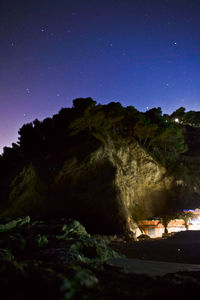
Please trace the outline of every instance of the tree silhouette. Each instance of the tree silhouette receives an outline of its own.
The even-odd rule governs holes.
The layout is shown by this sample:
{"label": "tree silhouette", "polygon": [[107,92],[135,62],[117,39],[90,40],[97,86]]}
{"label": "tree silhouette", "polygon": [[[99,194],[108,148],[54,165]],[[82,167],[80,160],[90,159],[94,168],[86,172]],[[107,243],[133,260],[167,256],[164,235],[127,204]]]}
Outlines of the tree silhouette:
{"label": "tree silhouette", "polygon": [[76,112],[77,113],[83,113],[84,111],[90,107],[91,109],[95,107],[96,105],[96,100],[95,102],[92,98],[88,97],[89,98],[78,98],[74,100],[73,101],[73,108]]}
{"label": "tree silhouette", "polygon": [[167,167],[173,162],[177,160],[180,154],[184,153],[187,149],[182,131],[179,125],[169,121],[176,117],[182,117],[182,120],[195,124],[199,124],[200,112],[196,113],[192,111],[185,113],[185,108],[180,108],[174,112],[171,116],[166,115],[162,116],[162,112],[160,107],[150,109],[144,113],[139,111],[132,106],[124,107],[118,102],[112,102],[105,105],[99,105],[91,98],[78,98],[73,101],[73,108],[63,108],[51,118],[47,118],[42,121],[36,119],[31,123],[24,124],[19,130],[19,134],[18,145],[11,148],[4,151],[3,157],[7,160],[8,157],[19,155],[18,159],[25,158],[30,158],[34,156],[40,156],[54,154],[58,151],[66,151],[71,145],[75,141],[74,137],[81,132],[87,132],[88,135],[93,135],[101,141],[104,141],[105,136],[110,135],[114,136],[116,135],[122,138],[136,139],[144,149],[146,149],[156,159]]}
{"label": "tree silhouette", "polygon": [[183,107],[178,108],[175,112],[173,112],[170,117],[172,120],[175,120],[176,118],[180,121],[184,121],[185,113],[185,108]]}

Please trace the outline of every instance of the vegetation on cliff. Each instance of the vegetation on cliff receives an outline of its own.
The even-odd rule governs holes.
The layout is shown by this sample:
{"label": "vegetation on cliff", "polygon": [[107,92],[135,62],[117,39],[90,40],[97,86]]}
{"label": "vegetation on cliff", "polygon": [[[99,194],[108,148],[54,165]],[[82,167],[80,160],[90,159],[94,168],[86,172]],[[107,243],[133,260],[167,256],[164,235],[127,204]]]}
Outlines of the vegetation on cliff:
{"label": "vegetation on cliff", "polygon": [[[85,99],[74,99],[72,108],[62,108],[59,112],[51,118],[47,118],[42,121],[36,120],[30,123],[24,124],[19,130],[19,139],[16,145],[14,142],[11,147],[4,147],[4,151],[0,159],[1,178],[11,174],[28,161],[36,161],[43,160],[48,161],[52,159],[54,160],[58,153],[60,158],[70,156],[71,152],[76,152],[75,154],[80,158],[84,156],[88,151],[93,151],[98,144],[106,141],[105,137],[109,135],[115,138],[125,139],[129,141],[134,139],[160,163],[166,167],[170,168],[179,158],[180,154],[186,152],[187,148],[187,144],[184,138],[182,127],[178,123],[174,122],[174,117],[180,117],[181,122],[184,118],[181,115],[188,116],[182,112],[182,108],[178,110],[170,116],[162,114],[161,108],[154,108],[144,112],[140,112],[132,106],[124,107],[118,102],[112,102],[106,105],[96,104],[96,101],[90,98]],[[78,146],[83,139],[88,139],[88,149],[79,149]],[[193,120],[197,119],[196,114]]]}
{"label": "vegetation on cliff", "polygon": [[[194,196],[200,192],[198,186],[199,175],[198,160],[199,151],[196,149],[196,145],[200,145],[200,130],[198,126],[198,112],[186,113],[182,107],[170,116],[162,113],[161,108],[154,108],[144,112],[140,112],[132,106],[124,107],[118,102],[112,102],[106,105],[97,104],[92,98],[74,99],[72,108],[63,108],[51,118],[47,118],[42,121],[36,120],[22,126],[19,130],[19,141],[11,147],[5,147],[3,153],[0,157],[0,180],[1,196],[0,200],[1,216],[17,216],[21,214],[29,214],[36,217],[44,217],[44,210],[47,216],[62,216],[77,218],[90,228],[95,224],[93,231],[114,232],[126,227],[129,218],[128,213],[129,207],[133,208],[132,216],[136,219],[141,215],[145,215],[145,208],[151,217],[154,213],[169,211],[176,205],[182,208],[183,202],[179,203],[179,199],[185,196],[192,186],[190,194]],[[163,178],[164,174],[165,169],[165,176],[172,176],[175,183],[172,190]],[[159,206],[159,209],[150,209],[150,204],[155,207]],[[195,135],[195,140],[190,135]],[[192,162],[195,167],[191,167]]]}
{"label": "vegetation on cliff", "polygon": [[[186,152],[187,148],[182,132],[182,128],[176,122],[172,122],[177,114],[173,112],[172,117],[162,114],[161,108],[154,108],[144,112],[140,112],[132,106],[124,107],[118,102],[112,102],[106,105],[96,104],[96,101],[90,98],[85,99],[74,99],[72,108],[62,108],[59,113],[55,115],[51,118],[47,118],[42,121],[36,120],[30,123],[24,124],[19,130],[19,140],[17,144],[13,144],[12,148],[5,147],[4,152],[1,158],[1,167],[12,168],[13,164],[15,165],[23,160],[38,158],[38,157],[48,158],[57,153],[61,153],[70,147],[78,144],[80,139],[84,136],[94,136],[98,140],[105,142],[105,135],[117,136],[121,138],[132,139],[136,139],[138,143],[153,155],[163,165],[168,166],[181,155],[180,154]],[[80,148],[80,156],[85,155]]]}

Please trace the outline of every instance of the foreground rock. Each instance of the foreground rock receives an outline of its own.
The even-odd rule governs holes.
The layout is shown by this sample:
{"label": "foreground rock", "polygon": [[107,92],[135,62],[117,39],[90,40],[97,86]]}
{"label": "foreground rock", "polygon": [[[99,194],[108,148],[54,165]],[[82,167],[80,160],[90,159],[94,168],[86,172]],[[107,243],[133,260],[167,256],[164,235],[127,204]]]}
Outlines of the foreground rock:
{"label": "foreground rock", "polygon": [[98,288],[99,280],[95,272],[104,272],[103,263],[110,258],[123,256],[117,253],[107,246],[106,242],[102,239],[92,237],[78,221],[62,219],[61,220],[44,222],[45,221],[38,221],[30,222],[30,217],[25,217],[14,220],[10,220],[0,224],[0,285],[1,293],[6,297],[3,299],[27,299],[40,299],[44,298],[53,299],[72,299],[84,291],[89,291]]}
{"label": "foreground rock", "polygon": [[[162,277],[151,274],[147,275],[138,273],[136,266],[132,265],[132,271],[128,275],[122,268],[126,268],[126,264],[122,263],[121,271],[119,266],[111,265],[110,261],[115,261],[124,260],[123,256],[112,250],[101,236],[91,236],[78,221],[64,219],[60,219],[56,221],[33,221],[26,222],[29,218],[25,217],[20,219],[6,221],[5,225],[10,222],[22,225],[11,227],[5,231],[0,233],[0,289],[4,299],[18,299],[22,300],[29,299],[67,300],[74,299],[95,299],[99,300],[106,299],[148,299],[162,297],[162,299],[168,299],[168,297],[181,297],[181,299],[187,299],[191,294],[191,292],[200,292],[200,272],[192,269],[188,272],[180,272],[172,274],[168,274]],[[137,264],[139,268],[143,268],[138,259]],[[122,245],[126,244],[124,239]]]}

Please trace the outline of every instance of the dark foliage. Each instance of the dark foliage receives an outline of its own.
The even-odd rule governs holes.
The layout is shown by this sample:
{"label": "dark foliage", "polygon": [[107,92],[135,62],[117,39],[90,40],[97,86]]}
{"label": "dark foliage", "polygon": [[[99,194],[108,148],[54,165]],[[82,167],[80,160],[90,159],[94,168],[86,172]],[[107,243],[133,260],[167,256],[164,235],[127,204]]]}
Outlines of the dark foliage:
{"label": "dark foliage", "polygon": [[[162,114],[161,107],[150,109],[144,113],[139,111],[132,106],[124,107],[118,102],[112,102],[106,105],[97,104],[92,98],[79,98],[74,100],[72,108],[62,108],[59,112],[51,118],[47,118],[42,121],[36,119],[31,123],[24,124],[19,130],[19,139],[17,144],[12,144],[12,147],[5,147],[2,156],[0,156],[0,169],[1,207],[8,198],[9,192],[9,185],[18,172],[20,170],[29,163],[33,163],[35,167],[39,169],[41,177],[50,181],[51,170],[48,169],[47,175],[45,170],[51,166],[52,171],[58,169],[60,164],[64,161],[75,157],[77,161],[82,159],[99,147],[101,143],[106,143],[108,135],[114,140],[122,140],[127,142],[127,144],[135,140],[155,159],[172,173],[176,174],[178,179],[188,178],[188,163],[185,163],[184,158],[190,159],[190,153],[193,154],[196,147],[196,143],[200,146],[200,139],[199,128],[197,128],[200,112],[191,112],[185,113],[185,108],[180,108],[170,116]],[[92,173],[90,180],[98,177]],[[53,192],[50,191],[49,199],[53,198]],[[188,122],[189,125],[185,126],[183,122]],[[174,122],[177,117],[180,122]],[[193,132],[195,136],[195,140],[192,138]]]}
{"label": "dark foliage", "polygon": [[[1,158],[1,164],[6,164],[5,168],[10,169],[21,160],[50,156],[54,153],[65,151],[71,147],[74,143],[74,136],[83,131],[98,138],[102,141],[105,135],[118,135],[118,137],[135,139],[159,161],[167,166],[173,160],[177,160],[177,157],[186,150],[184,139],[180,126],[173,122],[168,122],[167,115],[162,116],[161,108],[154,108],[144,113],[137,111],[134,107],[130,106],[123,108],[119,102],[112,102],[106,105],[97,105],[93,99],[89,98],[79,98],[74,100],[72,108],[62,108],[59,113],[51,118],[47,118],[42,121],[36,119],[31,123],[24,124],[19,130],[19,139],[17,144],[13,144],[12,148],[5,147],[4,152]],[[180,110],[183,115],[185,110],[181,108],[171,115],[170,119],[180,116]]]}

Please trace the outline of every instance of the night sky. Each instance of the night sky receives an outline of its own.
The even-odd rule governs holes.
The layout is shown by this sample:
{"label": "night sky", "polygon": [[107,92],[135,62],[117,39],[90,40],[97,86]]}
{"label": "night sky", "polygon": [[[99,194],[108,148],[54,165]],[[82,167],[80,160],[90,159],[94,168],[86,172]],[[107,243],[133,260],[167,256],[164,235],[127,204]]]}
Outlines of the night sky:
{"label": "night sky", "polygon": [[68,0],[48,0],[34,1],[0,0],[0,153],[5,146],[17,141],[17,131],[25,123],[30,122],[37,118],[40,120],[57,113],[63,107],[71,107],[73,99],[80,97],[91,97],[99,103],[120,102],[123,106],[132,105],[141,111],[160,106],[164,113],[171,113],[182,105],[188,110],[200,110],[200,0]]}

